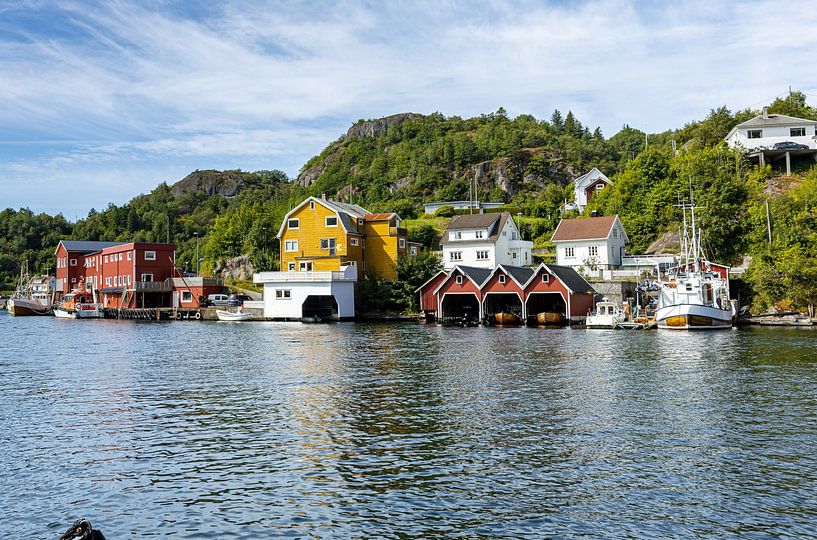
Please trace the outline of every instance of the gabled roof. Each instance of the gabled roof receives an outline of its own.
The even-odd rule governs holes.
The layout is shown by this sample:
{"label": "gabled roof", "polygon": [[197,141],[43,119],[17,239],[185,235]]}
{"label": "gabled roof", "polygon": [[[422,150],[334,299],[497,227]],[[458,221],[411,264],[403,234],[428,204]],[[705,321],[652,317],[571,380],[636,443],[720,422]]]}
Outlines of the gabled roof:
{"label": "gabled roof", "polygon": [[340,223],[346,232],[354,233],[358,232],[357,225],[357,219],[363,219],[365,215],[370,214],[369,211],[357,205],[342,203],[335,201],[331,201],[310,196],[303,201],[287,213],[283,219],[277,236],[280,239],[291,215],[311,201],[320,204],[328,209],[333,211],[338,215]]}
{"label": "gabled roof", "polygon": [[593,178],[600,178],[605,180],[605,182],[610,183],[610,181],[608,177],[598,169],[594,166],[590,171],[583,175],[575,179],[573,183],[578,186],[586,179]]}
{"label": "gabled roof", "polygon": [[535,272],[533,268],[507,265],[499,265],[493,270],[492,275],[498,270],[501,269],[508,275],[523,289]]}
{"label": "gabled roof", "polygon": [[61,240],[56,248],[59,249],[59,244],[63,245],[67,251],[74,252],[90,253],[92,252],[99,251],[106,248],[125,244],[129,242],[109,242],[95,241],[73,240]]}
{"label": "gabled roof", "polygon": [[449,279],[458,271],[464,275],[480,290],[482,286],[492,274],[493,270],[482,268],[458,265],[451,269],[446,279],[441,282],[433,292],[436,294]]}
{"label": "gabled roof", "polygon": [[448,274],[444,270],[440,270],[433,276],[414,291],[415,293],[419,292],[423,289],[430,283],[433,281],[442,274],[443,275],[447,276]]}
{"label": "gabled roof", "polygon": [[363,218],[367,221],[384,221],[389,220],[394,217],[400,218],[396,213],[393,212],[389,213],[366,214]]}
{"label": "gabled roof", "polygon": [[574,293],[593,293],[597,292],[593,288],[576,270],[571,267],[549,264],[543,264],[542,266],[563,283],[568,289]]}
{"label": "gabled roof", "polygon": [[[605,239],[609,237],[612,228],[618,219],[617,215],[609,216],[585,218],[566,219],[562,219],[551,237],[551,242]],[[625,241],[627,239],[625,231]]]}
{"label": "gabled roof", "polygon": [[751,127],[774,126],[799,125],[807,124],[808,125],[817,125],[817,121],[799,118],[781,114],[768,114],[767,117],[760,115],[756,116],[751,119],[737,125],[736,127],[741,128]]}
{"label": "gabled roof", "polygon": [[460,215],[455,216],[449,224],[443,236],[443,243],[446,239],[450,240],[449,231],[473,229],[487,229],[487,237],[482,239],[469,239],[469,241],[476,242],[495,242],[504,228],[508,220],[512,221],[510,213],[505,212],[499,213],[473,214]]}

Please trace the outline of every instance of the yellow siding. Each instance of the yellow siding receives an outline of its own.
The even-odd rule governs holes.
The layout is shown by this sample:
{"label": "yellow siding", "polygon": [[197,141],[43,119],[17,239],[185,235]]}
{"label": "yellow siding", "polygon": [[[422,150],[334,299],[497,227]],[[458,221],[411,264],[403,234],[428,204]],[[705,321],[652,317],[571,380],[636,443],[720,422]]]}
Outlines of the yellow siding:
{"label": "yellow siding", "polygon": [[[350,245],[350,235],[346,233],[337,214],[316,201],[314,209],[310,209],[310,203],[305,204],[290,215],[289,219],[299,219],[299,229],[290,229],[286,223],[280,240],[281,262],[281,269],[285,271],[289,269],[289,263],[295,263],[295,269],[298,270],[300,261],[312,261],[314,270],[339,270],[342,262],[352,260],[359,266],[362,264],[361,241],[357,247]],[[330,251],[321,249],[321,239],[334,238],[336,243],[335,256],[330,256]],[[298,252],[286,252],[286,244],[287,240],[298,240]],[[324,220],[329,216],[338,217],[338,223],[336,227],[327,227]]]}
{"label": "yellow siding", "polygon": [[366,242],[365,258],[366,264],[366,272],[371,275],[390,280],[396,279],[396,266],[398,258],[406,254],[405,241],[403,248],[399,248],[399,237],[405,239],[405,235],[397,236],[397,230],[394,226],[395,220],[387,221],[369,221],[365,222]]}

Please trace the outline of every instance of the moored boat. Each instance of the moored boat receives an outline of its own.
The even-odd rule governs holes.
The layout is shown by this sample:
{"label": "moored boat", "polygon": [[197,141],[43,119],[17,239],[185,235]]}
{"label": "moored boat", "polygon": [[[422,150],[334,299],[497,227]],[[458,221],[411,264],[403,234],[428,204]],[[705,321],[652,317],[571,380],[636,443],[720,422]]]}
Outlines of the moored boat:
{"label": "moored boat", "polygon": [[54,316],[58,318],[76,319],[104,318],[104,312],[100,304],[94,302],[93,292],[86,290],[83,286],[65,295],[61,301],[54,305],[53,310]]}
{"label": "moored boat", "polygon": [[586,318],[586,328],[591,329],[612,329],[616,328],[626,320],[626,316],[617,303],[605,300],[597,303],[595,311]]}
{"label": "moored boat", "polygon": [[38,316],[51,314],[51,295],[53,291],[53,278],[49,276],[41,276],[29,277],[27,262],[24,261],[21,265],[21,271],[18,285],[15,291],[7,302],[5,308],[14,316]]}
{"label": "moored boat", "polygon": [[536,314],[536,320],[537,324],[542,325],[556,325],[563,324],[565,320],[564,315],[558,312],[541,312]]}
{"label": "moored boat", "polygon": [[234,322],[247,321],[253,319],[253,314],[249,312],[244,312],[240,307],[237,311],[220,310],[216,310],[217,318],[218,316],[219,321],[225,321]]}
{"label": "moored boat", "polygon": [[7,301],[6,308],[12,315],[19,316],[32,316],[47,315],[51,314],[51,306],[42,304],[40,301],[34,299],[18,298],[12,298]]}
{"label": "moored boat", "polygon": [[522,321],[520,316],[513,313],[507,312],[501,312],[494,315],[496,324],[505,326],[508,325],[520,325]]}

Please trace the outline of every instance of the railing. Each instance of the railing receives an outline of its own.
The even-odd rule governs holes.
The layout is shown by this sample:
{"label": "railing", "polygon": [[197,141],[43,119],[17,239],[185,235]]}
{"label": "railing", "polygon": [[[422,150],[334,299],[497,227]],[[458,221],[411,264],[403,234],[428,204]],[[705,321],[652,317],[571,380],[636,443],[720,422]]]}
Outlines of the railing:
{"label": "railing", "polygon": [[133,288],[136,292],[171,292],[173,289],[173,283],[171,279],[168,279],[163,281],[136,281]]}
{"label": "railing", "polygon": [[392,236],[405,236],[409,233],[408,232],[406,228],[396,227],[389,227],[389,235]]}
{"label": "railing", "polygon": [[293,272],[263,272],[254,274],[253,279],[254,283],[275,282],[352,282],[357,281],[357,273],[352,266],[352,270],[340,271],[315,271]]}

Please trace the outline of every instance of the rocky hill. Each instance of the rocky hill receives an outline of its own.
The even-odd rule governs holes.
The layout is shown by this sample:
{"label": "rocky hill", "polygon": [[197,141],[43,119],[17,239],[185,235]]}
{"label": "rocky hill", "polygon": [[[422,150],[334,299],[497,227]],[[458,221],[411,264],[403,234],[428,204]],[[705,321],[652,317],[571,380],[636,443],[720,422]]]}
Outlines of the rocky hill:
{"label": "rocky hill", "polygon": [[279,171],[261,171],[249,173],[238,170],[228,170],[224,171],[212,170],[196,170],[174,184],[170,187],[170,191],[176,198],[185,193],[194,193],[209,196],[217,195],[228,199],[233,198],[246,188],[285,182],[287,181],[286,175]]}

